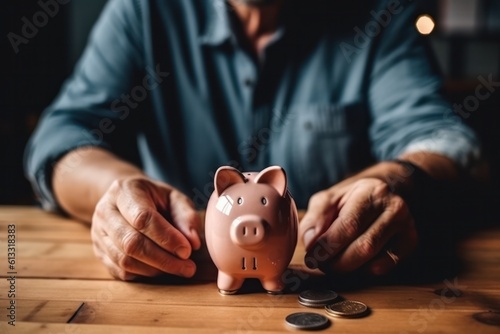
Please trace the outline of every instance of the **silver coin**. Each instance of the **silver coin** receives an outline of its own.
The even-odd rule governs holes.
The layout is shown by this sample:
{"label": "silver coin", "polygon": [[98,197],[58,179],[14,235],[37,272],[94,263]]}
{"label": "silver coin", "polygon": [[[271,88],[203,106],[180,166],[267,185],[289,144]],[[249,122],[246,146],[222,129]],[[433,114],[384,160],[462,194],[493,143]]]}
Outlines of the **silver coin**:
{"label": "silver coin", "polygon": [[300,304],[307,306],[314,304],[318,307],[324,306],[331,303],[338,298],[338,294],[336,292],[329,290],[307,290],[300,293],[298,299]]}
{"label": "silver coin", "polygon": [[294,313],[287,316],[285,320],[287,325],[297,329],[305,329],[309,330],[326,328],[330,323],[329,319],[322,315],[316,313],[308,312],[301,312],[297,313]]}
{"label": "silver coin", "polygon": [[364,303],[357,301],[347,300],[339,302],[325,306],[326,312],[330,315],[340,317],[360,317],[366,315],[368,312],[368,307]]}
{"label": "silver coin", "polygon": [[312,308],[323,308],[329,303],[311,303],[304,301],[299,298],[298,301],[302,306],[304,306]]}

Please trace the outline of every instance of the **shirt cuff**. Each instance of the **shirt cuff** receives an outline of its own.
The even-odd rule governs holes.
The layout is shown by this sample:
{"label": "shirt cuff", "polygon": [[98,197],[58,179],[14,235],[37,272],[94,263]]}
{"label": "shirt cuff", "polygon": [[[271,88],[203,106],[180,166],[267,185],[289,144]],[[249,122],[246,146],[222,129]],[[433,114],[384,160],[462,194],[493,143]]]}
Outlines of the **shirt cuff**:
{"label": "shirt cuff", "polygon": [[472,168],[479,163],[481,156],[481,151],[478,143],[473,138],[469,138],[460,133],[447,130],[440,130],[434,132],[431,137],[419,140],[413,141],[402,150],[401,154],[404,154],[420,152],[427,152],[439,154],[447,157],[454,161],[461,168],[466,171],[471,171]]}
{"label": "shirt cuff", "polygon": [[37,200],[45,211],[54,212],[60,212],[59,207],[50,187],[50,181],[47,180],[47,174],[43,170],[39,170],[35,176],[35,182],[31,182],[34,194]]}

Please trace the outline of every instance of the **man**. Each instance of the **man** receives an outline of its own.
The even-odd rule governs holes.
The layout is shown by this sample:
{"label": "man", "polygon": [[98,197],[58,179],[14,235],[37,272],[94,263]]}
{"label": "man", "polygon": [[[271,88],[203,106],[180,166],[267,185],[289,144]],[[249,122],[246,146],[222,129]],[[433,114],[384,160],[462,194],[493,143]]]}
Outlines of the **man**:
{"label": "man", "polygon": [[260,170],[269,165],[282,165],[288,173],[290,190],[300,208],[308,207],[300,226],[299,236],[316,262],[307,264],[345,273],[362,267],[377,275],[387,273],[416,248],[418,238],[408,202],[424,179],[452,181],[478,157],[475,135],[450,115],[449,108],[439,95],[440,83],[427,56],[427,49],[413,26],[417,15],[412,1],[354,1],[346,2],[286,0],[181,0],[171,1],[110,0],[74,73],[53,105],[47,110],[26,151],[26,171],[46,208],[61,208],[74,217],[90,222],[95,252],[115,277],[125,280],[168,273],[190,278],[197,268],[190,258],[192,251],[200,247],[200,224],[193,202],[203,208],[210,194],[214,171],[221,165],[230,164],[244,170]]}

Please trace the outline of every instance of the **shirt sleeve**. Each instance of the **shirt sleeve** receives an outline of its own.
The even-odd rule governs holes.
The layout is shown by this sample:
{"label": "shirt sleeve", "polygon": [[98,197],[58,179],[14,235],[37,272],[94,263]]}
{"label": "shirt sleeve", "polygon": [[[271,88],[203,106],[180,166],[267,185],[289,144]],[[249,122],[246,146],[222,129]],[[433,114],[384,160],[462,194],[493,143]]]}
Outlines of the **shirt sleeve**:
{"label": "shirt sleeve", "polygon": [[58,97],[43,113],[40,121],[25,150],[24,163],[26,175],[43,207],[48,210],[56,210],[58,206],[53,194],[51,185],[52,171],[55,164],[65,153],[80,147],[93,146],[111,149],[120,141],[131,124],[128,109],[124,107],[124,99],[130,91],[136,76],[142,69],[143,58],[141,48],[140,4],[134,0],[110,0],[104,9],[90,36],[89,42],[71,77],[64,85]]}
{"label": "shirt sleeve", "polygon": [[453,113],[450,106],[441,96],[442,84],[427,42],[416,30],[417,9],[414,1],[400,1],[400,7],[390,7],[394,1],[382,1],[385,7],[393,9],[391,20],[383,30],[374,45],[372,69],[369,88],[368,98],[373,120],[370,132],[374,153],[378,160],[392,159],[404,153],[423,151],[441,154],[450,158],[463,168],[469,168],[478,161],[480,153],[479,143],[473,131],[465,125],[462,119]]}

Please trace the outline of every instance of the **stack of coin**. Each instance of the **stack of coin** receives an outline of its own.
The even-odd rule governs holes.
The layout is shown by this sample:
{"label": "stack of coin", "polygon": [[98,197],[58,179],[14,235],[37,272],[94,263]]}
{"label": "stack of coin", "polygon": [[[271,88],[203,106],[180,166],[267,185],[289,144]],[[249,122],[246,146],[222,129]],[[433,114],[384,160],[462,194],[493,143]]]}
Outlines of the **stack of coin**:
{"label": "stack of coin", "polygon": [[343,301],[332,304],[326,305],[325,308],[326,312],[331,316],[348,318],[355,318],[364,316],[368,314],[368,307],[363,303],[358,301],[348,300]]}
{"label": "stack of coin", "polygon": [[334,302],[338,298],[338,294],[336,292],[329,290],[307,290],[300,293],[298,298],[298,302],[302,305],[307,307],[320,308],[324,307]]}
{"label": "stack of coin", "polygon": [[[302,306],[317,308],[324,308],[327,314],[334,317],[351,318],[356,318],[365,316],[369,314],[369,308],[362,302],[350,300],[337,301],[338,295],[336,292],[329,290],[307,290],[300,293],[298,297],[298,301]],[[308,312],[299,312],[288,315],[285,320],[287,325],[296,329],[314,330],[327,328],[330,324],[329,319],[320,314]]]}

